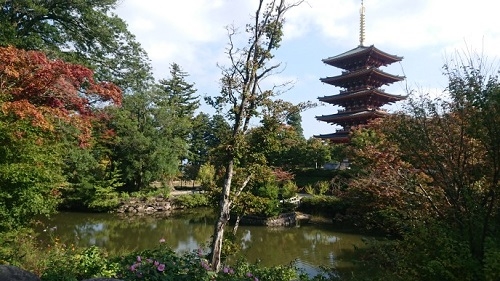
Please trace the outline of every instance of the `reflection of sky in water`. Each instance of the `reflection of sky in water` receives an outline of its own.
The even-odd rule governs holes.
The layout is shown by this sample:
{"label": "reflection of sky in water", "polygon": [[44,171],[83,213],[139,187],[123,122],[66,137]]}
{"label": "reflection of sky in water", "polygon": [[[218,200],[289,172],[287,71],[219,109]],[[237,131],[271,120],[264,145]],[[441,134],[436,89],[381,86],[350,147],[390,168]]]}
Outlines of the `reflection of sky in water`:
{"label": "reflection of sky in water", "polygon": [[188,237],[187,241],[179,241],[176,248],[173,249],[174,251],[178,253],[182,253],[191,252],[196,250],[200,248],[200,246],[196,240],[192,237]]}
{"label": "reflection of sky in water", "polygon": [[244,251],[244,249],[248,249],[249,245],[252,240],[251,239],[251,234],[250,230],[244,230],[244,233],[241,239],[241,247]]}
{"label": "reflection of sky in water", "polygon": [[[152,248],[158,245],[159,238],[165,238],[167,245],[177,252],[192,252],[202,248],[207,253],[206,247],[213,233],[213,218],[195,213],[194,217],[182,217],[156,218],[145,217],[124,219],[112,214],[89,214],[60,213],[47,223],[58,228],[50,233],[57,236],[67,244],[73,243],[81,246],[97,245],[112,251],[119,252]],[[332,266],[337,265],[344,249],[352,250],[353,245],[362,246],[361,236],[342,233],[337,232],[327,227],[319,225],[306,225],[298,227],[284,228],[269,228],[261,226],[239,226],[237,238],[240,242],[242,251],[235,255],[235,260],[241,255],[250,262],[261,261],[262,266],[283,265],[295,262],[298,267],[310,274],[318,273],[318,266]],[[41,234],[49,235],[49,232],[40,231]],[[231,232],[232,228],[225,230]]]}

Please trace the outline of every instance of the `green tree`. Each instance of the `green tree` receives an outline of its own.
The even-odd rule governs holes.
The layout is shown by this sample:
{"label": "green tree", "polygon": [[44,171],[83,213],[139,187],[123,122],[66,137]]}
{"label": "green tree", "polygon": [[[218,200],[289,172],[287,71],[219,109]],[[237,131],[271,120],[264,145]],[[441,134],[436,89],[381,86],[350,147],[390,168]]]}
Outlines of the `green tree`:
{"label": "green tree", "polygon": [[[234,27],[228,26],[229,45],[227,49],[227,53],[229,60],[229,66],[225,67],[221,66],[222,72],[221,83],[222,87],[220,96],[206,100],[220,112],[227,110],[228,116],[232,123],[232,131],[228,142],[225,147],[225,172],[224,181],[220,198],[218,219],[215,225],[212,246],[212,266],[215,271],[219,271],[221,262],[221,255],[224,232],[224,228],[229,219],[232,202],[231,197],[231,192],[233,176],[237,170],[238,164],[246,155],[244,154],[245,148],[244,135],[248,131],[251,118],[258,115],[258,109],[276,93],[275,91],[262,91],[260,82],[272,74],[279,68],[279,64],[272,65],[273,51],[278,48],[283,36],[282,30],[285,13],[303,1],[288,4],[283,0],[268,1],[260,0],[253,18],[253,23],[246,26],[246,31],[249,36],[247,47],[239,48],[235,45],[237,32]],[[243,190],[252,176],[252,170],[240,170],[239,191]]]}
{"label": "green tree", "polygon": [[160,80],[157,86],[160,93],[154,96],[153,102],[156,108],[155,114],[157,125],[164,137],[169,137],[173,148],[179,151],[179,163],[184,160],[189,158],[188,154],[189,148],[188,146],[189,136],[192,131],[195,111],[200,107],[199,97],[193,95],[197,92],[193,84],[187,82],[186,79],[189,75],[183,71],[178,64],[173,63],[170,68],[170,78]]}
{"label": "green tree", "polygon": [[[302,165],[303,161],[301,155],[301,151],[305,145],[305,140],[302,134],[300,122],[300,112],[311,105],[307,103],[302,103],[297,105],[277,99],[279,100],[267,101],[262,110],[262,118],[261,122],[262,126],[254,128],[249,132],[248,137],[252,153],[262,153],[266,160],[267,164],[273,167],[281,167],[284,169],[294,168]],[[299,122],[289,126],[290,116],[299,116]]]}
{"label": "green tree", "polygon": [[121,92],[115,85],[108,83],[97,83],[93,78],[92,71],[82,66],[69,64],[59,60],[50,60],[42,52],[20,50],[12,47],[0,48],[0,231],[28,224],[37,215],[55,212],[61,190],[67,184],[62,170],[65,153],[64,146],[68,144],[85,149],[91,148],[93,141],[92,128],[97,116],[91,102],[106,104],[121,104]]}
{"label": "green tree", "polygon": [[193,96],[196,92],[194,85],[187,82],[186,79],[189,75],[185,72],[182,69],[178,64],[172,63],[170,67],[170,79],[163,79],[159,81],[159,87],[164,93],[161,103],[163,103],[173,109],[178,117],[190,119],[194,117],[194,112],[198,109],[200,104],[199,100],[199,96]]}
{"label": "green tree", "polygon": [[122,174],[122,180],[128,190],[138,190],[149,187],[153,181],[160,181],[165,182],[167,178],[176,175],[178,171],[180,151],[177,147],[177,139],[166,131],[175,127],[175,114],[166,107],[159,107],[153,102],[161,92],[148,91],[148,92],[124,96],[122,108],[111,110],[110,127],[115,131],[118,139],[116,144],[112,146],[113,153],[112,160],[113,164]]}
{"label": "green tree", "polygon": [[190,136],[189,160],[190,164],[199,167],[208,161],[208,154],[210,148],[208,144],[208,139],[210,135],[211,131],[210,124],[210,116],[204,113],[200,113],[193,119],[193,125],[192,130]]}
{"label": "green tree", "polygon": [[119,140],[113,149],[114,153],[113,160],[114,164],[121,173],[127,189],[132,190],[137,190],[149,187],[153,181],[160,181],[164,183],[169,179],[179,174],[179,168],[182,160],[186,159],[188,154],[188,137],[193,125],[194,113],[199,105],[198,97],[192,96],[195,92],[194,85],[184,81],[188,74],[182,71],[180,67],[174,63],[171,67],[171,77],[160,81],[157,85],[145,91],[127,95],[124,99],[123,107],[112,111],[111,126],[116,132]]}
{"label": "green tree", "polygon": [[[321,167],[326,163],[332,160],[332,144],[328,143],[323,140],[316,138],[312,137],[307,140],[304,148],[301,154],[302,158],[302,163],[307,167],[312,167],[317,168]],[[340,158],[336,160],[341,160]]]}
{"label": "green tree", "polygon": [[498,201],[500,154],[500,83],[496,72],[492,74],[485,69],[486,62],[479,56],[473,55],[467,58],[458,56],[443,68],[448,79],[447,98],[432,99],[425,95],[410,98],[406,112],[394,115],[379,123],[372,124],[372,129],[361,129],[355,132],[352,139],[353,167],[357,174],[350,183],[345,199],[352,203],[349,215],[358,212],[359,222],[370,220],[371,225],[390,229],[405,238],[391,252],[391,256],[396,253],[398,262],[395,272],[405,277],[397,280],[435,280],[445,278],[449,280],[494,280],[498,269],[498,258],[500,254],[499,227],[500,205]]}
{"label": "green tree", "polygon": [[199,168],[206,163],[210,162],[210,156],[212,151],[224,143],[230,133],[230,127],[226,120],[220,115],[213,115],[211,118],[208,114],[200,113],[194,118],[192,131],[190,135],[189,142],[190,144],[188,161],[193,170],[193,178],[196,177]]}
{"label": "green tree", "polygon": [[291,111],[287,116],[286,121],[287,125],[289,125],[293,127],[299,136],[303,137],[302,118],[300,114],[300,111]]}
{"label": "green tree", "polygon": [[98,80],[114,82],[123,89],[142,89],[146,82],[151,82],[151,67],[145,52],[135,38],[127,29],[126,23],[112,12],[118,4],[119,0],[73,0],[69,1],[61,0],[40,1],[36,0],[7,0],[2,2],[0,17],[0,45],[4,46],[11,45],[28,50],[40,50],[46,52],[51,58],[59,58],[69,62],[84,65],[94,70]]}
{"label": "green tree", "polygon": [[498,197],[500,190],[500,129],[498,125],[500,118],[500,83],[496,74],[490,74],[484,67],[485,63],[480,56],[473,56],[465,59],[457,55],[456,61],[445,65],[445,74],[449,81],[448,90],[451,100],[440,100],[434,101],[424,98],[411,100],[409,104],[410,117],[403,117],[399,119],[393,136],[408,159],[415,167],[424,171],[433,180],[429,188],[438,190],[443,202],[442,206],[434,204],[438,216],[442,219],[447,219],[459,229],[464,238],[468,239],[471,255],[481,264],[484,259],[486,239],[493,233],[498,233],[498,227],[493,224],[499,210]]}

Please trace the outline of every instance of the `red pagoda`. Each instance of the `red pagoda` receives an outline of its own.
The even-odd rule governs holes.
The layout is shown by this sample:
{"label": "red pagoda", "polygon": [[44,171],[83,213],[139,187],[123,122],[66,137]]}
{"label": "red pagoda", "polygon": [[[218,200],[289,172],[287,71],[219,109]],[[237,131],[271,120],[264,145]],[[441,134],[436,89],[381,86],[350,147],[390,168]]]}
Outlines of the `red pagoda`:
{"label": "red pagoda", "polygon": [[360,13],[361,17],[360,30],[360,46],[339,55],[322,60],[326,64],[343,69],[341,75],[331,77],[321,78],[320,81],[337,87],[344,88],[339,94],[335,95],[320,97],[318,99],[323,102],[344,107],[335,114],[328,115],[316,116],[317,120],[339,125],[343,127],[334,133],[317,135],[315,137],[329,140],[335,143],[344,143],[349,142],[349,133],[352,127],[360,125],[367,124],[370,120],[388,115],[389,113],[379,107],[407,98],[406,96],[394,95],[385,92],[381,86],[404,80],[404,76],[398,76],[387,73],[379,69],[379,67],[388,65],[402,60],[402,57],[391,55],[380,50],[373,46],[364,46],[364,7],[362,2]]}

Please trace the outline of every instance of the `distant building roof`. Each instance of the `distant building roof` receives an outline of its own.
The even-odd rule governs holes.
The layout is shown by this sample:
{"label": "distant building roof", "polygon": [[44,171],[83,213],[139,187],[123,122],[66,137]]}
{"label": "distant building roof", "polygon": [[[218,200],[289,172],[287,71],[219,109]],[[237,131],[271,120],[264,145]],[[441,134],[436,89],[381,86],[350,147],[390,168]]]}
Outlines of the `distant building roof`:
{"label": "distant building roof", "polygon": [[404,80],[405,77],[391,74],[385,72],[377,68],[373,67],[361,69],[354,71],[344,73],[340,75],[331,77],[321,78],[320,81],[336,86],[340,87],[347,88],[355,86],[368,86],[379,87],[385,84],[388,84]]}
{"label": "distant building roof", "polygon": [[326,122],[331,123],[335,123],[341,125],[348,122],[356,122],[365,121],[379,117],[383,117],[389,114],[389,113],[383,110],[375,109],[365,109],[367,110],[353,111],[346,111],[328,115],[316,116],[317,120]]}
{"label": "distant building roof", "polygon": [[334,104],[338,104],[345,103],[345,101],[360,100],[364,98],[368,99],[368,98],[372,99],[375,97],[381,100],[382,104],[390,103],[402,100],[406,98],[406,96],[389,94],[383,90],[376,88],[369,89],[354,91],[344,91],[339,94],[327,96],[319,97],[318,100],[324,102]]}
{"label": "distant building roof", "polygon": [[342,69],[348,70],[353,69],[366,65],[371,65],[376,67],[388,65],[398,61],[400,61],[404,58],[399,56],[389,54],[380,50],[373,45],[369,46],[359,46],[341,54],[321,60],[325,63]]}

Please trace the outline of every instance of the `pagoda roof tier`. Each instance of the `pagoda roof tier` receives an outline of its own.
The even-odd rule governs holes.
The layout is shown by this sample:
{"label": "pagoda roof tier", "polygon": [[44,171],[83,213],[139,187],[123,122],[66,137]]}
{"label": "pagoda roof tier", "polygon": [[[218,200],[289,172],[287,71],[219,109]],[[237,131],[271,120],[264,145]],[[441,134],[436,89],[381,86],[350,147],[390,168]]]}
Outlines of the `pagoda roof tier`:
{"label": "pagoda roof tier", "polygon": [[343,53],[336,56],[331,57],[321,60],[326,64],[347,70],[351,70],[359,68],[365,66],[374,66],[376,67],[385,66],[401,60],[404,58],[402,57],[392,55],[382,51],[373,46],[359,46],[353,49]]}
{"label": "pagoda roof tier", "polygon": [[326,139],[331,141],[335,143],[345,143],[349,142],[349,132],[345,131],[339,131],[339,132],[328,134],[326,134],[314,135],[314,137],[322,139]]}
{"label": "pagoda roof tier", "polygon": [[382,110],[376,109],[363,109],[359,111],[342,111],[335,114],[328,115],[316,116],[317,120],[326,122],[338,124],[344,126],[348,123],[353,123],[358,124],[363,123],[368,120],[380,117],[383,117],[389,114],[388,112]]}
{"label": "pagoda roof tier", "polygon": [[405,77],[401,76],[393,75],[385,72],[377,68],[371,67],[370,68],[360,69],[355,71],[344,73],[340,75],[331,77],[321,78],[320,81],[336,86],[344,88],[348,88],[366,86],[370,86],[374,88],[378,88],[385,85],[404,80]]}
{"label": "pagoda roof tier", "polygon": [[350,91],[346,91],[339,93],[341,94],[319,97],[318,99],[319,101],[328,103],[336,105],[340,105],[347,104],[353,100],[361,101],[366,100],[370,100],[381,106],[388,103],[392,103],[397,101],[404,100],[407,96],[397,95],[393,95],[386,92],[380,89],[364,89],[366,90]]}

